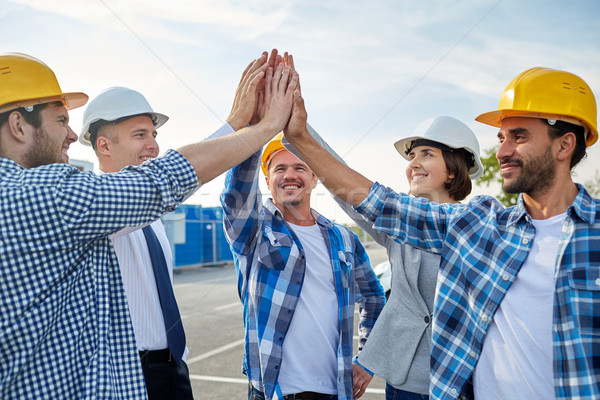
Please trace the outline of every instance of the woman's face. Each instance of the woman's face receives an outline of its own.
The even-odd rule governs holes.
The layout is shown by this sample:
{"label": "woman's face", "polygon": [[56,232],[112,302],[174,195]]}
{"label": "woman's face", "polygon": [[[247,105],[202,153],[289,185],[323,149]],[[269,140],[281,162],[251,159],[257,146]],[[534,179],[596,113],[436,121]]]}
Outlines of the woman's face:
{"label": "woman's face", "polygon": [[423,197],[439,203],[454,202],[449,196],[444,184],[449,182],[454,178],[454,174],[449,174],[443,157],[442,150],[435,147],[425,145],[414,147],[408,155],[410,161],[406,171],[407,178],[410,186],[410,191],[414,196]]}

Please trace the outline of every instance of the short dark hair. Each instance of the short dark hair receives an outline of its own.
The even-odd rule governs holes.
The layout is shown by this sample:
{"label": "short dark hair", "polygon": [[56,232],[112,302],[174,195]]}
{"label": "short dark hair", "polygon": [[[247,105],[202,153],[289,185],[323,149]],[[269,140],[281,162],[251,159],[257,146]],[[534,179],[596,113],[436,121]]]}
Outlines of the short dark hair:
{"label": "short dark hair", "polygon": [[445,184],[445,188],[452,199],[456,201],[460,201],[467,197],[471,193],[472,187],[472,182],[469,173],[469,162],[472,158],[472,154],[463,148],[450,151],[442,150],[442,155],[446,164],[446,168],[449,174],[454,174],[454,178]]}
{"label": "short dark hair", "polygon": [[547,119],[541,119],[548,127],[548,133],[551,139],[555,139],[564,136],[566,133],[571,132],[575,134],[576,140],[576,144],[570,164],[570,169],[573,169],[581,160],[587,156],[586,149],[585,128],[582,126],[559,120],[557,120],[554,124],[550,124]]}
{"label": "short dark hair", "polygon": [[55,102],[45,103],[34,105],[32,110],[28,111],[25,107],[21,107],[13,110],[7,111],[1,114],[0,115],[0,127],[4,125],[8,120],[9,115],[13,112],[19,112],[23,117],[27,123],[31,125],[35,128],[40,128],[42,123],[40,114],[42,110],[46,108],[50,104],[61,105],[63,104],[60,100]]}
{"label": "short dark hair", "polygon": [[[110,137],[105,133],[101,133],[100,131],[106,132],[107,131],[101,128],[111,125],[113,126],[130,119],[140,116],[146,116],[152,119],[151,114],[147,113],[141,113],[143,114],[138,114],[121,117],[113,121],[109,121],[101,119],[91,123],[88,129],[89,133],[90,133],[89,138],[93,149],[96,150],[98,136],[102,136],[107,137],[114,141],[118,139],[115,137]],[[154,122],[153,120],[153,124],[156,125]]]}

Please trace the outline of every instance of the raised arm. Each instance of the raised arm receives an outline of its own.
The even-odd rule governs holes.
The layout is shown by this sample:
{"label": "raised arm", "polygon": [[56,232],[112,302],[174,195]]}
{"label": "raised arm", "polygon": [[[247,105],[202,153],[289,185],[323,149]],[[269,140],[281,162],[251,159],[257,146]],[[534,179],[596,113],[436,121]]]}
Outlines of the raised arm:
{"label": "raised arm", "polygon": [[292,114],[288,125],[285,130],[285,136],[296,149],[300,155],[331,193],[353,206],[360,204],[368,194],[373,182],[338,160],[318,143],[309,133],[307,127],[307,115],[304,102],[299,89],[294,94]]}

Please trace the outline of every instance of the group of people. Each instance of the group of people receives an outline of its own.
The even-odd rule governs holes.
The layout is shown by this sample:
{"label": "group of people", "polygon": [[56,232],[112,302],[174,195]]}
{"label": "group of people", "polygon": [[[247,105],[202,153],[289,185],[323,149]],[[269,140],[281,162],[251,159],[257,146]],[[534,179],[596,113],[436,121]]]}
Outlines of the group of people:
{"label": "group of people", "polygon": [[[0,221],[0,398],[39,398],[192,399],[185,336],[172,285],[172,256],[160,217],[176,208],[200,186],[228,170],[222,195],[225,232],[234,256],[245,331],[243,371],[248,380],[248,399],[346,400],[362,397],[374,374],[386,380],[386,400],[419,399],[600,398],[600,329],[600,202],[572,180],[571,172],[598,137],[595,98],[586,83],[573,73],[537,67],[517,75],[504,90],[498,110],[479,115],[476,120],[499,128],[498,158],[506,192],[522,193],[516,206],[507,208],[488,195],[462,203],[483,171],[477,138],[468,126],[454,118],[442,115],[426,121],[394,144],[409,163],[406,172],[411,194],[402,194],[373,182],[347,166],[310,126],[292,56],[275,50],[252,61],[243,73],[226,123],[208,138],[158,157],[157,131],[169,118],[153,110],[145,96],[130,88],[114,87],[103,91],[87,105],[79,141],[93,148],[102,173],[83,173],[68,164],[68,147],[78,138],[69,126],[68,110],[87,104],[87,95],[62,91],[52,70],[38,59],[18,53],[0,55]],[[310,207],[310,193],[320,179],[346,213],[387,250],[392,270],[392,290],[387,302],[362,245],[352,230],[334,223]],[[358,307],[358,355],[353,357],[355,303]],[[263,201],[259,186],[262,171],[271,197]]]}

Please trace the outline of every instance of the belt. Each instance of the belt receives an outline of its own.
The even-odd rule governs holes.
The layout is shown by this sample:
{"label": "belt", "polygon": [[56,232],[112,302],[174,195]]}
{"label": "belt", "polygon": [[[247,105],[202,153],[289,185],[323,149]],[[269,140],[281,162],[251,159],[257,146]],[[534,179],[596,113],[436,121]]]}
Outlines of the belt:
{"label": "belt", "polygon": [[173,360],[170,350],[167,348],[160,350],[145,350],[139,351],[139,353],[142,364],[149,363],[162,363],[174,361]]}
{"label": "belt", "polygon": [[291,394],[284,396],[284,400],[326,400],[324,399],[331,400],[337,400],[337,395],[325,394],[313,392],[301,392],[299,393]]}

